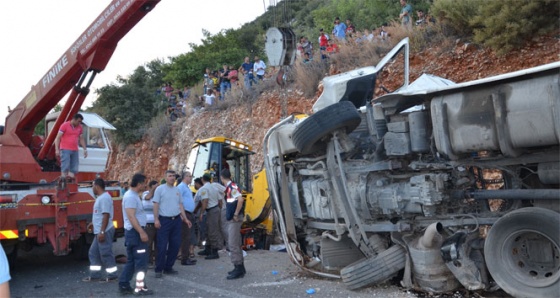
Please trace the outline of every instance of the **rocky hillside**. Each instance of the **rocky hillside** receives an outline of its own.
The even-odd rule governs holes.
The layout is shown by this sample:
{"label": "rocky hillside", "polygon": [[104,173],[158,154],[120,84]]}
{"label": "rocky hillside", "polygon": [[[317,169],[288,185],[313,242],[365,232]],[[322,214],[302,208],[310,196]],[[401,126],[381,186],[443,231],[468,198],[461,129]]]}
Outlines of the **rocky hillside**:
{"label": "rocky hillside", "polygon": [[[309,113],[318,95],[313,98],[304,98],[303,93],[289,86],[284,89],[276,88],[260,95],[259,99],[253,103],[242,103],[221,111],[204,111],[176,121],[172,127],[170,140],[156,149],[152,148],[151,140],[147,139],[125,148],[116,148],[111,158],[106,178],[122,181],[128,180],[136,172],[142,172],[151,178],[159,180],[166,169],[182,170],[185,166],[190,148],[196,139],[202,139],[214,136],[225,136],[251,144],[256,153],[252,160],[252,170],[254,174],[262,167],[262,142],[267,129],[279,121],[283,115],[299,112]],[[427,73],[443,77],[459,83],[537,66],[560,60],[560,33],[554,35],[536,38],[524,47],[503,56],[498,56],[491,50],[479,48],[470,44],[463,44],[459,40],[451,50],[433,47],[418,53],[411,53],[411,82],[423,73]],[[282,111],[282,106],[287,107],[287,111]]]}

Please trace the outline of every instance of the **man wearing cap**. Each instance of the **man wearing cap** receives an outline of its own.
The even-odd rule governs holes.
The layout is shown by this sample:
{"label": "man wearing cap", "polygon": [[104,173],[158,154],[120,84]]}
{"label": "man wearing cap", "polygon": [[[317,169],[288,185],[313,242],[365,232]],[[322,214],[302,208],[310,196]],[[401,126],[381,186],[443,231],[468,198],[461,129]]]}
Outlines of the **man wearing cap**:
{"label": "man wearing cap", "polygon": [[[211,183],[211,178],[210,174],[204,174],[202,177],[203,186],[198,190],[198,194],[200,194],[201,202],[201,211],[206,210],[206,223],[210,254],[205,257],[205,259],[219,259],[218,250],[223,249],[223,239],[220,231],[221,225],[221,214],[220,210],[222,207],[222,199],[218,191]],[[202,211],[199,220],[202,221]]]}
{"label": "man wearing cap", "polygon": [[169,275],[178,274],[178,271],[174,270],[173,266],[177,257],[181,243],[181,231],[182,227],[181,222],[185,222],[190,228],[191,224],[185,213],[180,192],[178,188],[174,186],[176,172],[168,169],[165,174],[166,183],[157,187],[155,191],[153,200],[154,224],[157,230],[157,249],[155,273],[157,278],[161,278],[164,273]]}

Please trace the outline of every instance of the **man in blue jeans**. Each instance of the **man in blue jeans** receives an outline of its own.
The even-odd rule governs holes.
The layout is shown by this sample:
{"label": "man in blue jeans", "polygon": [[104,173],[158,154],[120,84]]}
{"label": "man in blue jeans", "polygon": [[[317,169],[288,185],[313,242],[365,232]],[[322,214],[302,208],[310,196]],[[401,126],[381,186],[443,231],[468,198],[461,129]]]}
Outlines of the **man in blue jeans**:
{"label": "man in blue jeans", "polygon": [[220,100],[223,100],[226,92],[231,89],[231,83],[229,77],[229,71],[230,73],[229,67],[226,63],[225,65],[224,63],[223,68],[220,72]]}
{"label": "man in blue jeans", "polygon": [[[125,233],[125,243],[127,254],[127,261],[119,278],[119,291],[121,294],[148,295],[152,295],[153,291],[149,290],[146,286],[144,281],[147,269],[149,251],[148,250],[148,236],[144,229],[146,225],[146,217],[139,194],[146,189],[146,177],[141,174],[135,174],[132,178],[129,191],[127,191],[123,197],[122,205]],[[133,277],[136,273],[136,285],[134,289],[130,286],[130,281]]]}
{"label": "man in blue jeans", "polygon": [[174,186],[176,171],[168,170],[165,175],[165,179],[166,183],[157,187],[153,198],[154,224],[157,230],[157,249],[155,273],[157,278],[161,278],[164,273],[169,275],[178,274],[178,271],[174,270],[173,266],[177,258],[182,239],[181,236],[182,226],[181,222],[184,222],[190,228],[192,224],[188,219],[185,213],[182,201],[182,197],[178,188]]}
{"label": "man in blue jeans", "polygon": [[73,180],[78,171],[79,158],[78,151],[78,143],[82,146],[84,153],[84,158],[87,158],[87,149],[83,133],[83,129],[81,124],[83,120],[83,116],[78,113],[73,116],[72,120],[66,122],[61,125],[55,140],[55,152],[56,156],[60,157],[61,163],[61,167],[62,179],[66,179],[67,176]]}

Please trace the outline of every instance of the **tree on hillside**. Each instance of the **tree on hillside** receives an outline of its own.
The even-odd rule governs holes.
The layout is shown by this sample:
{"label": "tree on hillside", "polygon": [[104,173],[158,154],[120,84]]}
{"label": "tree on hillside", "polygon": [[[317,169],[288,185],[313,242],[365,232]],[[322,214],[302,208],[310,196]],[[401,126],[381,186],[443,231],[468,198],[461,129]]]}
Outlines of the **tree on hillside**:
{"label": "tree on hillside", "polygon": [[478,13],[473,19],[470,24],[474,28],[474,41],[482,43],[495,49],[502,54],[522,45],[526,40],[538,35],[546,33],[552,30],[560,28],[559,20],[560,14],[560,2],[557,0],[543,0],[539,1],[527,0],[507,0],[503,1],[486,1],[479,8]]}
{"label": "tree on hillside", "polygon": [[212,36],[209,31],[203,30],[204,38],[201,45],[189,44],[192,50],[171,59],[171,64],[165,68],[166,73],[165,80],[189,85],[193,85],[201,80],[205,68],[209,67],[212,69],[221,69],[223,64],[234,65],[239,66],[243,60],[243,58],[249,54],[241,45],[241,41],[246,42],[246,40],[239,40],[239,34],[236,30],[231,29],[224,30]]}
{"label": "tree on hillside", "polygon": [[162,84],[162,70],[163,62],[155,60],[144,66],[140,66],[132,73],[128,79],[122,78],[117,78],[118,85],[114,84],[107,85],[97,90],[99,96],[90,109],[99,114],[116,127],[117,129],[114,134],[116,142],[126,144],[131,143],[140,139],[144,132],[146,124],[161,111],[161,97],[156,95],[155,90]]}
{"label": "tree on hillside", "polygon": [[[333,21],[336,16],[343,20],[350,18],[358,30],[371,29],[378,27],[382,24],[398,18],[401,8],[398,0],[377,0],[373,1],[369,0],[331,0],[326,2],[318,8],[311,12],[316,25],[315,29],[324,28],[329,34],[333,26]],[[418,9],[428,10],[431,0],[407,0],[413,6],[414,12]]]}

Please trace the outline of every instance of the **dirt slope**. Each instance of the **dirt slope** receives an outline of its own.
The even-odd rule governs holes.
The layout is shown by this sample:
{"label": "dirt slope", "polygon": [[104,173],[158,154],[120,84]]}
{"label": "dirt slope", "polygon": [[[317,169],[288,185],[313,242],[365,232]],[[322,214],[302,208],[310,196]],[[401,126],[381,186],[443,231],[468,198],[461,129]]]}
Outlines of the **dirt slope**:
{"label": "dirt slope", "polygon": [[[281,105],[286,100],[287,114],[298,112],[309,113],[316,98],[304,98],[301,92],[288,88],[282,90],[278,88],[262,94],[257,102],[251,105],[246,103],[231,107],[224,111],[208,111],[194,114],[187,118],[180,119],[173,125],[171,141],[154,150],[147,139],[117,151],[112,154],[107,174],[107,178],[123,181],[127,180],[136,172],[142,172],[151,178],[160,180],[166,168],[180,170],[184,169],[191,146],[197,138],[201,139],[221,135],[252,144],[255,154],[252,160],[252,172],[257,172],[262,167],[262,142],[267,129],[279,121],[283,115]],[[551,36],[535,38],[525,47],[500,57],[490,50],[458,42],[453,49],[445,50],[438,48],[431,48],[419,53],[411,53],[411,83],[424,72],[443,77],[459,83],[528,68],[553,62],[560,60],[559,32]],[[390,82],[383,82],[389,86]]]}

